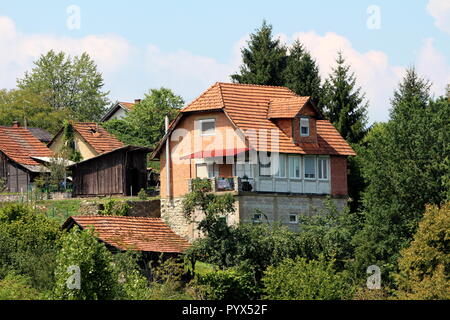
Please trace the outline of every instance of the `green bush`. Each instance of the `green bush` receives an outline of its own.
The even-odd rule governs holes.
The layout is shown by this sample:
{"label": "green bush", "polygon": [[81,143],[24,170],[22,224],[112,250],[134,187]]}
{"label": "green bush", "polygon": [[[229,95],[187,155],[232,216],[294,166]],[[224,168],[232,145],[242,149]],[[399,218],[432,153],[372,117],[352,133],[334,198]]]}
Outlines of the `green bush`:
{"label": "green bush", "polygon": [[[55,273],[56,282],[53,294],[53,299],[70,300],[111,300],[124,295],[118,283],[118,276],[117,272],[113,266],[113,260],[112,255],[107,249],[104,244],[99,242],[95,237],[93,229],[87,229],[82,231],[77,228],[73,228],[70,232],[65,235],[62,240],[62,246],[57,257],[57,267]],[[80,289],[72,289],[67,286],[67,282],[72,273],[67,270],[70,266],[75,266],[79,267],[80,273]]]}
{"label": "green bush", "polygon": [[103,205],[103,209],[99,211],[99,214],[109,216],[127,216],[130,209],[130,207],[126,201],[121,200],[109,199]]}
{"label": "green bush", "polygon": [[412,242],[409,247],[401,251],[401,256],[398,262],[400,271],[395,277],[398,287],[397,296],[402,299],[429,300],[433,299],[442,300],[450,300],[450,201],[440,207],[436,206],[427,206],[425,213]]}
{"label": "green bush", "polygon": [[161,255],[155,266],[151,266],[153,280],[150,284],[150,295],[149,299],[154,300],[192,300],[192,296],[188,293],[182,279],[186,276],[187,268],[182,260],[174,258],[167,258]]}
{"label": "green bush", "polygon": [[43,299],[43,294],[31,286],[31,282],[29,278],[25,276],[12,273],[8,273],[6,277],[0,280],[0,300],[34,300]]}
{"label": "green bush", "polygon": [[138,198],[141,200],[147,200],[148,198],[146,190],[143,187],[138,193]]}
{"label": "green bush", "polygon": [[209,272],[202,274],[197,274],[195,279],[193,280],[192,285],[197,299],[208,300],[236,300],[253,299],[258,296],[258,292],[253,275],[250,273],[241,271],[231,267],[230,269],[220,270]]}
{"label": "green bush", "polygon": [[352,297],[352,287],[347,281],[347,277],[342,273],[336,273],[333,267],[333,261],[315,260],[308,261],[299,257],[294,260],[290,259],[285,260],[277,266],[270,266],[266,271],[262,280],[264,287],[265,298],[273,300],[335,300],[346,299]]}
{"label": "green bush", "polygon": [[56,254],[59,248],[58,241],[62,234],[60,227],[56,222],[34,211],[28,206],[17,204],[8,204],[0,208],[0,278],[4,277],[11,272],[15,272],[16,274],[26,276],[29,280],[32,287],[40,291],[48,291],[52,289],[54,281],[54,274]]}

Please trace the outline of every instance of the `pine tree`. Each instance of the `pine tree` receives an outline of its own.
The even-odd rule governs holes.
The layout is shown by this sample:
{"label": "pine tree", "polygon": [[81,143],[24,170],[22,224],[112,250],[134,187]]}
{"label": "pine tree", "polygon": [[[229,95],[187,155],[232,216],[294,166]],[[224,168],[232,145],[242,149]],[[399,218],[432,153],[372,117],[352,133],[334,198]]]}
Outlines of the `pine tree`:
{"label": "pine tree", "polygon": [[364,226],[355,238],[357,264],[362,272],[369,265],[376,264],[384,270],[383,275],[388,276],[389,271],[396,271],[399,252],[410,242],[425,209],[425,204],[440,204],[449,196],[450,156],[450,121],[450,103],[444,98],[440,98],[435,101],[429,100],[429,82],[419,77],[414,69],[410,69],[396,91],[392,100],[391,119],[388,123],[377,124],[369,132],[359,153],[364,178],[367,183],[367,188],[363,195]]}
{"label": "pine tree", "polygon": [[339,52],[336,61],[337,66],[333,70],[329,77],[325,82],[324,87],[324,93],[322,101],[324,105],[324,114],[329,119],[344,138],[351,143],[357,143],[363,138],[366,132],[368,103],[364,101],[366,96],[361,91],[361,87],[356,88],[356,78],[354,73],[350,73],[350,66],[346,64],[341,52]]}
{"label": "pine tree", "polygon": [[321,79],[319,73],[319,69],[315,61],[301,43],[299,40],[295,41],[290,49],[290,53],[287,59],[286,67],[283,73],[284,85],[289,88],[297,94],[301,96],[311,96],[316,103],[320,100],[321,94]]}
{"label": "pine tree", "polygon": [[243,63],[240,68],[240,73],[231,75],[233,82],[238,83],[268,85],[283,85],[282,73],[285,67],[286,61],[286,50],[285,46],[281,44],[279,39],[273,39],[272,30],[272,26],[263,21],[261,28],[257,29],[255,33],[250,35],[250,41],[248,41],[248,48],[243,48],[242,53]]}

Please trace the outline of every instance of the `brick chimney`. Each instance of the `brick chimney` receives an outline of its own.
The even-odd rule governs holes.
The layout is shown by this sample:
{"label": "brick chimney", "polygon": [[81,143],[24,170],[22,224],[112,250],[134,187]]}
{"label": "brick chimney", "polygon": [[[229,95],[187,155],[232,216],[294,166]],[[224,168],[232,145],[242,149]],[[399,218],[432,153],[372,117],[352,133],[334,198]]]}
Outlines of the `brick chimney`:
{"label": "brick chimney", "polygon": [[139,104],[141,101],[141,99],[135,99],[134,102],[135,104]]}
{"label": "brick chimney", "polygon": [[17,128],[21,127],[20,126],[20,122],[18,121],[13,121],[12,127]]}

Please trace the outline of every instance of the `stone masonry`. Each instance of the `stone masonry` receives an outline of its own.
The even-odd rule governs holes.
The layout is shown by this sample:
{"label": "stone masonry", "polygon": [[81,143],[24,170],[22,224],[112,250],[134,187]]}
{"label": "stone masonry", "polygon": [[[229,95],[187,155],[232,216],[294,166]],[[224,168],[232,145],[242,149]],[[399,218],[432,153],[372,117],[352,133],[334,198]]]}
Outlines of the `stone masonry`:
{"label": "stone masonry", "polygon": [[[263,213],[264,217],[261,221],[271,223],[278,222],[286,226],[293,231],[298,231],[300,224],[289,222],[289,216],[292,214],[299,216],[317,214],[324,208],[326,197],[314,195],[294,195],[251,193],[246,193],[240,192],[235,195],[236,203],[235,201],[236,212],[227,218],[229,225],[241,222],[252,223],[255,213]],[[171,227],[173,231],[191,242],[201,236],[200,232],[197,229],[197,224],[202,218],[200,213],[194,214],[193,221],[188,221],[184,216],[182,206],[183,197],[169,199],[161,199],[161,218]],[[339,211],[342,211],[346,204],[348,199],[347,197],[332,197],[331,200],[336,206]]]}

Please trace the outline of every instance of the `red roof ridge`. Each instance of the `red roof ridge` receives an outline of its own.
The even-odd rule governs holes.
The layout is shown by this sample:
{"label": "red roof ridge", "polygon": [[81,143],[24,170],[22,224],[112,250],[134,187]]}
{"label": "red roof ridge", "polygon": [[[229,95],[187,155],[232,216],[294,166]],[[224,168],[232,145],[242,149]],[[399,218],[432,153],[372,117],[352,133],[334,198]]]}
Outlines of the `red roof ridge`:
{"label": "red roof ridge", "polygon": [[[192,105],[194,104],[208,93],[209,93],[210,90],[217,86],[219,86],[219,82],[216,82],[198,96],[197,98],[192,101],[187,105],[180,110],[180,112],[181,112],[188,108]],[[219,89],[220,91],[220,88]],[[223,106],[222,107],[223,109]]]}
{"label": "red roof ridge", "polygon": [[295,94],[291,89],[285,86],[277,85],[271,85],[253,84],[240,83],[226,82],[215,82],[222,85],[226,85],[241,86],[250,86],[261,87],[278,88],[288,89],[289,90]]}

